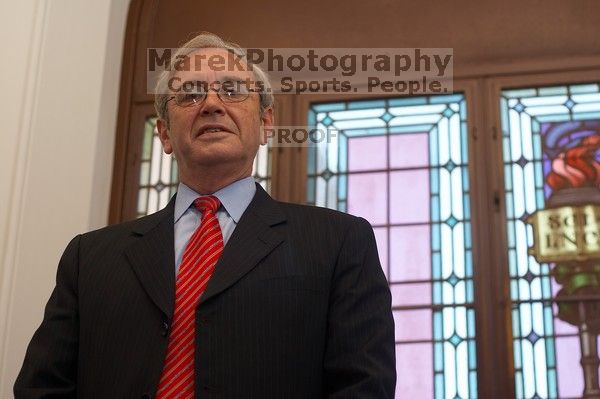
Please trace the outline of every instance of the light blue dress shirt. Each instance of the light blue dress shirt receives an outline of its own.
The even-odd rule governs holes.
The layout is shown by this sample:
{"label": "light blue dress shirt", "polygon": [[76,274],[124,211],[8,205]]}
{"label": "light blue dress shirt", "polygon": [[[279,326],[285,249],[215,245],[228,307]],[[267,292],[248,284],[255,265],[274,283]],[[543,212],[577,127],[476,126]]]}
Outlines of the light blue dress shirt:
{"label": "light blue dress shirt", "polygon": [[[217,212],[217,216],[223,235],[224,244],[226,244],[233,232],[242,215],[255,195],[256,189],[254,178],[250,176],[237,181],[223,188],[212,194],[218,198],[222,204]],[[174,215],[174,227],[175,273],[178,273],[184,251],[187,244],[193,233],[199,227],[201,220],[201,214],[193,205],[193,201],[203,195],[197,193],[183,183],[179,183],[175,204]]]}

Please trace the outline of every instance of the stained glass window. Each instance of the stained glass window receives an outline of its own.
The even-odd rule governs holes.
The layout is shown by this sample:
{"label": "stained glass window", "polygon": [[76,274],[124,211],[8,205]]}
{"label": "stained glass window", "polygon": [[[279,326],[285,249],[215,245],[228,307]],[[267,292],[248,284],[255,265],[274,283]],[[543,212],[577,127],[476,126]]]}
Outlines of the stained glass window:
{"label": "stained glass window", "polygon": [[597,333],[584,334],[581,325],[585,318],[579,311],[581,306],[588,308],[595,303],[570,302],[577,294],[600,294],[598,275],[593,272],[573,272],[577,263],[538,263],[528,248],[534,245],[534,230],[528,219],[537,211],[563,204],[591,201],[598,191],[600,169],[598,149],[600,145],[600,88],[598,84],[580,84],[576,85],[504,90],[500,99],[506,202],[506,213],[510,291],[512,303],[512,324],[516,398],[581,398],[586,385],[598,395],[598,364],[581,365],[582,356],[581,347],[585,346],[592,354],[588,360],[597,359]]}
{"label": "stained glass window", "polygon": [[313,104],[309,112],[309,126],[338,132],[328,140],[321,140],[308,150],[308,169],[307,202],[362,216],[372,224],[376,237],[380,258],[393,295],[393,312],[395,320],[398,381],[396,398],[477,398],[476,374],[475,319],[473,304],[473,277],[466,115],[466,103],[463,94],[438,96]]}
{"label": "stained glass window", "polygon": [[[178,176],[177,163],[173,157],[163,152],[156,125],[156,117],[149,117],[145,123],[140,166],[140,174],[137,209],[137,216],[139,217],[153,213],[164,207],[175,192],[179,183]],[[266,146],[260,146],[253,165],[253,173],[255,180],[270,192],[271,174],[271,146]]]}

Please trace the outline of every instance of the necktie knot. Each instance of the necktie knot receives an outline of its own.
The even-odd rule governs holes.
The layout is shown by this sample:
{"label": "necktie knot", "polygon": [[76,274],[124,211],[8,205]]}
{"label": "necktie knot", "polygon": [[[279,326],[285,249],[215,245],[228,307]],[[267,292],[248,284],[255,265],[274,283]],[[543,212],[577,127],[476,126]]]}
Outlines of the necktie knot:
{"label": "necktie knot", "polygon": [[220,206],[220,202],[218,198],[214,196],[205,196],[199,197],[194,201],[194,206],[203,214],[208,211],[208,212],[215,213]]}

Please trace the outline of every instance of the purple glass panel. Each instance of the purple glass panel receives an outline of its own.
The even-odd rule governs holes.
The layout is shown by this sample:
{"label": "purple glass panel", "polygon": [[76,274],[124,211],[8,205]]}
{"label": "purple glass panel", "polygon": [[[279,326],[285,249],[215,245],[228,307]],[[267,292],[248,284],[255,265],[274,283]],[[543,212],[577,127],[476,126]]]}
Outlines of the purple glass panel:
{"label": "purple glass panel", "polygon": [[392,306],[426,305],[430,307],[432,300],[431,283],[414,283],[412,284],[392,284],[390,287],[392,295]]}
{"label": "purple glass panel", "polygon": [[387,220],[387,177],[385,172],[379,173],[370,173],[350,174],[348,177],[348,200],[347,204],[348,213],[363,217],[369,221],[372,225],[377,225],[386,224]]}
{"label": "purple glass panel", "polygon": [[425,344],[414,344],[396,345],[396,368],[398,375],[395,398],[398,399],[428,399],[433,398],[433,382],[432,345],[427,343]]}
{"label": "purple glass panel", "polygon": [[415,134],[395,134],[390,136],[390,164],[391,168],[421,167],[429,166],[429,139],[427,133],[417,133]]}
{"label": "purple glass panel", "polygon": [[389,278],[388,273],[388,244],[387,235],[388,227],[383,227],[379,228],[373,228],[377,244],[378,251],[379,257],[381,264],[383,270],[386,275],[386,278]]}
{"label": "purple glass panel", "polygon": [[578,334],[578,329],[574,326],[560,320],[557,316],[558,312],[558,308],[556,303],[553,304],[554,324],[554,334],[558,335],[571,334]]}
{"label": "purple glass panel", "polygon": [[[551,281],[552,297],[555,298],[558,292],[561,288],[561,285],[560,285],[556,282],[554,278],[551,277]],[[553,263],[549,264],[550,268],[553,269],[555,265],[556,264]]]}
{"label": "purple glass panel", "polygon": [[371,170],[380,170],[387,169],[387,152],[386,148],[387,144],[385,136],[367,136],[365,137],[356,137],[348,139],[348,156],[347,160],[348,164],[348,168],[349,172]]}
{"label": "purple glass panel", "polygon": [[390,191],[391,223],[427,223],[430,219],[430,206],[429,169],[418,169],[416,170],[396,171],[390,173]]}
{"label": "purple glass panel", "polygon": [[418,310],[413,310],[393,311],[395,326],[395,336],[396,342],[400,341],[423,340],[432,340],[432,309],[420,309]]}
{"label": "purple glass panel", "polygon": [[583,391],[583,382],[582,371],[580,363],[580,350],[578,337],[561,337],[556,339],[557,368],[559,397],[571,398],[580,397]]}
{"label": "purple glass panel", "polygon": [[415,226],[392,227],[390,231],[391,255],[391,281],[418,280],[431,280],[430,232],[430,225],[417,225]]}

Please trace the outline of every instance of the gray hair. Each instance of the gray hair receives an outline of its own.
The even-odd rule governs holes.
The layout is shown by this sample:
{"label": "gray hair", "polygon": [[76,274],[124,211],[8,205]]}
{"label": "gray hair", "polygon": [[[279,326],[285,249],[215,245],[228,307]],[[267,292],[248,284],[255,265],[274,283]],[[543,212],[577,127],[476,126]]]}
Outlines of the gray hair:
{"label": "gray hair", "polygon": [[271,85],[267,74],[260,66],[248,63],[245,50],[235,43],[225,41],[221,37],[209,32],[202,32],[178,48],[169,61],[168,68],[161,72],[156,85],[154,106],[157,113],[158,117],[168,123],[168,114],[167,103],[170,95],[168,83],[176,71],[174,67],[177,60],[188,55],[201,48],[222,48],[238,56],[246,61],[253,72],[255,81],[262,83],[262,89],[259,94],[260,98],[260,112],[261,114],[269,107],[273,106],[274,102]]}

